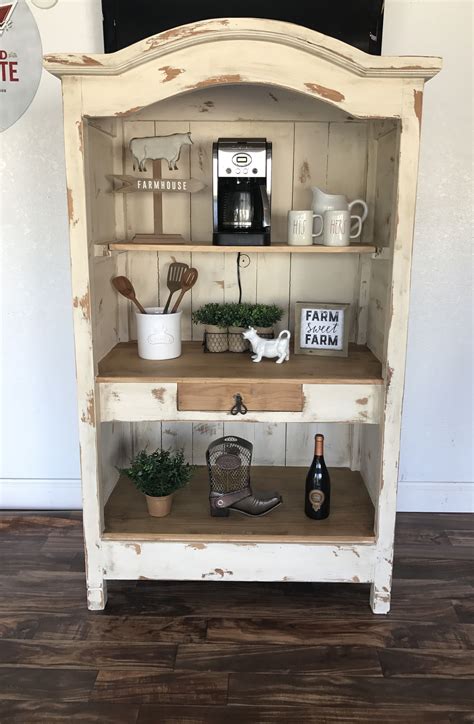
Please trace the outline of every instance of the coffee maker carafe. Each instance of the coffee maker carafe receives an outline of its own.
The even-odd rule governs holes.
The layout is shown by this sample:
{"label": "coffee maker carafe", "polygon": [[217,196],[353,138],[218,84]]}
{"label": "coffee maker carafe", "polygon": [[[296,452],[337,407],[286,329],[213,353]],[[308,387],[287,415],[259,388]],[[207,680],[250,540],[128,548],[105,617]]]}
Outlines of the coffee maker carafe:
{"label": "coffee maker carafe", "polygon": [[271,225],[271,164],[272,144],[263,139],[222,139],[213,144],[213,244],[219,245],[256,246],[269,245],[271,241],[270,229]]}

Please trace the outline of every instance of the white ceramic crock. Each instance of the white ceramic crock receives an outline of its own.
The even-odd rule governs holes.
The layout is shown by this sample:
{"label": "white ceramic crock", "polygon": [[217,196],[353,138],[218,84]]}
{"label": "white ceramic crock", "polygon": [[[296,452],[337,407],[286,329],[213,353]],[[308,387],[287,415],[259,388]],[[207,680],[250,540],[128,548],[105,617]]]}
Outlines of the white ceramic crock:
{"label": "white ceramic crock", "polygon": [[171,314],[162,314],[164,307],[145,307],[147,314],[136,313],[138,352],[140,358],[151,360],[164,360],[178,358],[181,354],[181,311]]}

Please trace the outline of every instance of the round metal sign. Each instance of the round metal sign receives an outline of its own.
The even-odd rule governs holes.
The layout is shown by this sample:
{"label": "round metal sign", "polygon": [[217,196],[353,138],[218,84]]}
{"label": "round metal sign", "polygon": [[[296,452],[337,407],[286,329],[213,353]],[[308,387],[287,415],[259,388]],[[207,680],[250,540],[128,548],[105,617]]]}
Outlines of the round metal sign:
{"label": "round metal sign", "polygon": [[0,131],[4,131],[12,125],[20,118],[30,105],[37,91],[42,71],[42,48],[40,34],[34,18],[25,0],[16,0],[7,3],[0,0]]}

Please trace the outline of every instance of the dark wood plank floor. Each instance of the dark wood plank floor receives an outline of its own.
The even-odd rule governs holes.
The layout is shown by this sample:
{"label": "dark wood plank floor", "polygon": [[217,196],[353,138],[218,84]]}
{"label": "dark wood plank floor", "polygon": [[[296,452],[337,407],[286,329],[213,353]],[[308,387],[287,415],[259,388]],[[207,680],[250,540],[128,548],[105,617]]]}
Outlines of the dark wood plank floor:
{"label": "dark wood plank floor", "polygon": [[86,611],[81,522],[79,513],[0,514],[0,724],[75,722],[101,724],[211,724],[334,722],[381,724],[431,722],[474,722],[474,533],[472,519],[466,515],[405,514],[398,516],[392,611],[387,617],[371,615],[366,585],[294,584],[250,584],[207,582],[109,582],[109,604],[103,614]]}

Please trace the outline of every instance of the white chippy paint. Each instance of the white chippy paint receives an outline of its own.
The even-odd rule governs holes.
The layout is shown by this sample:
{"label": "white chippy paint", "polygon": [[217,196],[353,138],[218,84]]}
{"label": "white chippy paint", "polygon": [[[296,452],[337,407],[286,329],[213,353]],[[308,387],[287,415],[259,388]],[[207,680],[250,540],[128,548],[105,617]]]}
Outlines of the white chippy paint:
{"label": "white chippy paint", "polygon": [[[347,73],[362,77],[430,78],[440,70],[440,59],[433,57],[391,57],[381,58],[366,54],[353,47],[309,29],[280,21],[242,18],[224,18],[197,22],[175,28],[146,39],[113,54],[105,56],[79,56],[71,54],[58,54],[46,56],[45,64],[49,71],[56,75],[76,74],[106,76],[116,75],[141,67],[145,56],[150,62],[174,55],[178,49],[190,49],[200,40],[206,44],[218,35],[221,42],[226,40],[244,39],[248,46],[264,41],[274,45],[272,56],[277,56],[280,49],[293,48],[306,55],[307,62],[324,59],[327,68],[335,67],[344,69]],[[186,72],[187,68],[164,66],[162,81],[166,83],[179,77]]]}
{"label": "white chippy paint", "polygon": [[[314,384],[303,385],[304,407],[302,412],[250,412],[240,421],[244,423],[257,422],[291,422],[296,423],[311,422],[377,423],[381,420],[383,401],[383,385],[371,384]],[[201,421],[232,421],[230,412],[203,412],[181,411],[177,409],[177,383],[123,382],[105,382],[99,384],[100,406],[101,421],[121,420],[138,421],[142,420]],[[275,395],[279,387],[275,384]]]}
{"label": "white chippy paint", "polygon": [[[114,57],[50,57],[45,66],[62,77],[65,109],[65,135],[70,227],[84,511],[89,607],[97,610],[106,604],[106,578],[168,577],[198,579],[276,580],[371,581],[371,609],[378,614],[389,610],[401,414],[403,393],[412,241],[423,82],[440,68],[437,59],[418,59],[407,66],[407,59],[372,59],[320,35],[269,21],[252,21],[226,20],[199,24],[145,42]],[[382,207],[392,210],[383,233],[384,245],[391,248],[394,257],[372,263],[389,264],[392,276],[386,280],[387,303],[380,327],[379,353],[383,360],[385,385],[304,385],[305,406],[302,414],[265,413],[249,416],[248,422],[378,422],[382,424],[382,453],[373,493],[376,504],[376,543],[368,546],[338,545],[255,544],[250,556],[226,543],[191,547],[187,544],[106,542],[103,538],[103,507],[106,493],[100,473],[99,452],[106,443],[99,421],[121,414],[126,420],[173,419],[195,420],[195,415],[177,418],[175,384],[160,385],[155,391],[146,383],[95,384],[98,356],[96,336],[100,327],[101,302],[112,308],[102,297],[103,281],[98,273],[89,281],[89,264],[94,264],[94,221],[88,169],[95,170],[91,137],[122,135],[112,126],[89,132],[82,117],[92,115],[121,117],[146,105],[191,90],[210,86],[245,83],[279,86],[322,99],[358,118],[395,118],[397,127],[371,120],[367,127],[354,130],[378,146],[367,157],[369,181],[378,158],[377,179],[392,157],[382,161],[388,133],[396,142],[394,183],[374,184]],[[348,301],[363,301],[361,326],[353,325],[352,336],[365,335],[365,324],[370,328],[370,288],[368,269],[358,267],[358,295],[352,285]],[[352,434],[350,455],[353,466],[363,466],[364,432],[360,430]],[[327,178],[340,178],[340,166],[328,152]],[[335,139],[345,137],[342,128],[327,140],[329,151]],[[225,279],[214,278],[215,287],[225,293]],[[124,317],[117,312],[117,331],[126,325]],[[112,160],[121,147],[108,142]],[[113,223],[114,215],[104,214],[99,223]],[[109,266],[116,258],[105,257],[97,263]],[[119,218],[120,228],[126,229],[128,214]],[[212,414],[217,429],[224,429],[218,415]],[[165,69],[164,76],[156,83],[157,71]],[[151,399],[159,412],[149,413]],[[158,282],[149,293],[159,295]],[[341,285],[344,274],[333,277]],[[195,413],[201,422],[207,418],[201,413]],[[122,413],[109,411],[122,405]],[[115,73],[122,62],[122,75]],[[354,387],[359,391],[354,403]],[[110,436],[107,445],[116,444]],[[160,262],[155,254],[158,274]]]}
{"label": "white chippy paint", "polygon": [[322,544],[314,545],[264,543],[249,545],[226,543],[194,543],[140,541],[136,543],[114,540],[104,540],[101,545],[105,578],[127,580],[141,578],[181,580],[280,581],[312,581],[367,582],[372,581],[376,548],[371,544],[358,546]]}

